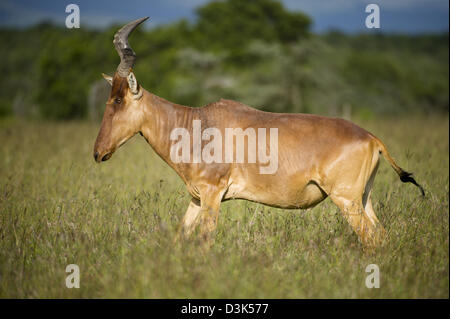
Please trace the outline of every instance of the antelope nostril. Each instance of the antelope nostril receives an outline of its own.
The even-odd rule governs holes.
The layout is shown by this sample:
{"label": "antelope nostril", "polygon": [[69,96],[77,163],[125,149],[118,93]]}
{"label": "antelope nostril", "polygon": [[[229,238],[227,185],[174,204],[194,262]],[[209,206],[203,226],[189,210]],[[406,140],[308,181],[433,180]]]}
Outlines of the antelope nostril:
{"label": "antelope nostril", "polygon": [[109,159],[109,154],[110,153],[106,154],[102,157],[102,161],[105,161]]}
{"label": "antelope nostril", "polygon": [[99,155],[99,154],[100,153],[96,152],[95,151],[94,156],[95,161],[97,161],[97,159]]}

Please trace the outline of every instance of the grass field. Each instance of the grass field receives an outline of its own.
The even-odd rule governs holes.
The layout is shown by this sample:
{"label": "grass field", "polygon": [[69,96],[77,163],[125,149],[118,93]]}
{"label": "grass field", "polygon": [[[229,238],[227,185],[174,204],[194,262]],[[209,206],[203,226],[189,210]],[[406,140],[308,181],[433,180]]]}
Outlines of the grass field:
{"label": "grass field", "polygon": [[[432,298],[449,298],[449,162],[448,115],[437,117],[393,119],[380,121],[355,121],[383,140],[398,163],[405,169],[412,172],[427,191],[427,197],[423,200],[418,189],[411,184],[402,184],[393,170],[383,159],[374,186],[373,200],[375,211],[388,232],[389,240],[384,246],[370,251],[363,248],[330,199],[307,211],[275,209],[244,201],[230,201],[223,204],[215,241],[210,250],[205,250],[195,239],[173,247],[172,239],[189,202],[189,196],[181,181],[138,135],[114,154],[109,161],[98,165],[93,160],[92,151],[99,124],[80,122],[50,123],[1,120],[0,128],[0,297],[49,298],[89,297],[106,298],[120,297],[141,298]],[[69,289],[65,287],[66,265],[73,263],[80,266],[80,289]],[[380,269],[380,289],[368,289],[365,285],[367,264],[377,264]]]}

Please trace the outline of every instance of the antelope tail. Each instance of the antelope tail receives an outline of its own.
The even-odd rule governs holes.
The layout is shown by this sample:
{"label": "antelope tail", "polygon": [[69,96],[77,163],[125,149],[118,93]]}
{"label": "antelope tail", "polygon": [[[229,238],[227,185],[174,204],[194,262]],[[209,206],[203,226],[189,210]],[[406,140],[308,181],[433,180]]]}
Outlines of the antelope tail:
{"label": "antelope tail", "polygon": [[421,185],[420,186],[412,176],[412,173],[410,173],[405,171],[396,164],[394,160],[390,155],[386,148],[386,147],[383,142],[377,138],[375,139],[378,143],[380,150],[384,157],[390,164],[395,171],[396,171],[399,176],[401,181],[405,183],[409,182],[417,186],[420,190],[422,194],[422,196],[425,196],[425,192]]}

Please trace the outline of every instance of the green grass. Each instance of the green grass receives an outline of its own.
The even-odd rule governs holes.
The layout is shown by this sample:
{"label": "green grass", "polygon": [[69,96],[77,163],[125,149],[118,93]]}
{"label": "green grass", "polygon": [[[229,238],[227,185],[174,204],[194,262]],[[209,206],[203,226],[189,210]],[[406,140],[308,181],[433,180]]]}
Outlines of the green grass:
{"label": "green grass", "polygon": [[[2,120],[0,127],[0,297],[50,298],[89,297],[106,298],[119,297],[174,298],[449,298],[449,167],[448,116],[358,122],[383,140],[391,153],[403,168],[414,173],[427,192],[427,197],[422,200],[419,190],[411,184],[403,184],[383,159],[374,186],[373,200],[375,211],[389,234],[389,241],[382,247],[369,251],[363,248],[332,202],[328,199],[313,209],[305,211],[276,209],[244,201],[230,201],[223,204],[215,241],[210,250],[204,250],[196,239],[175,247],[171,243],[177,227],[188,205],[189,197],[181,181],[138,135],[114,154],[110,161],[97,165],[92,159],[92,149],[99,125],[81,122],[59,123],[45,123]],[[80,265],[81,289],[65,288],[65,266],[72,263]],[[365,269],[368,264],[377,264],[380,268],[381,286],[378,290],[365,288]]]}

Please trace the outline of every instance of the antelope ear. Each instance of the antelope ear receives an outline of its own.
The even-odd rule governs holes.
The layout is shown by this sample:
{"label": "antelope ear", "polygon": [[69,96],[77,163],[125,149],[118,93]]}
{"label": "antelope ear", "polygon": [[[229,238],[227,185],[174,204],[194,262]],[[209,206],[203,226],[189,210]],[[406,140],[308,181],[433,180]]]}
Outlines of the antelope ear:
{"label": "antelope ear", "polygon": [[138,88],[138,84],[133,72],[130,71],[129,76],[128,74],[127,79],[129,86],[130,89],[133,94],[138,94],[139,92]]}
{"label": "antelope ear", "polygon": [[106,74],[102,73],[103,78],[112,86],[113,79],[114,78]]}

